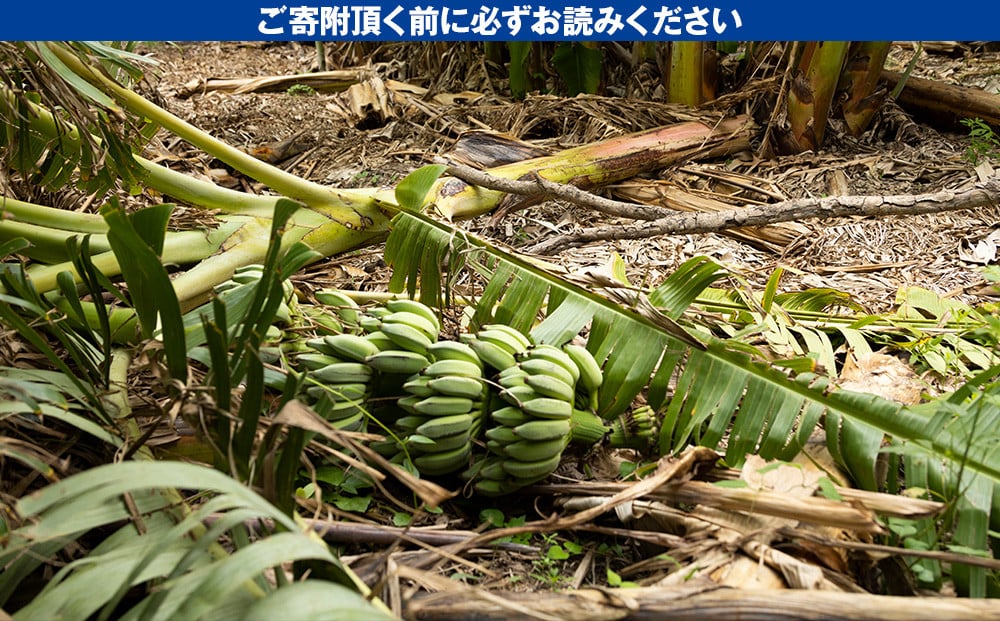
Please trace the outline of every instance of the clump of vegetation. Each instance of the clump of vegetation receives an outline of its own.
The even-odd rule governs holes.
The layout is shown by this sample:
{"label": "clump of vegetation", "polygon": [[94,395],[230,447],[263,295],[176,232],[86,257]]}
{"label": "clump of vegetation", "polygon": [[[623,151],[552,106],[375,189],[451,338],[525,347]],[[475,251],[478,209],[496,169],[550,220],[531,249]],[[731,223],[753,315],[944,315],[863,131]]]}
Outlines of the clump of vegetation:
{"label": "clump of vegetation", "polygon": [[971,142],[965,153],[965,159],[976,166],[982,159],[994,159],[1000,157],[1000,138],[988,124],[979,118],[967,118],[959,121],[969,129],[969,135]]}
{"label": "clump of vegetation", "polygon": [[311,86],[304,84],[294,84],[286,90],[288,95],[295,96],[312,96],[316,94],[316,90]]}

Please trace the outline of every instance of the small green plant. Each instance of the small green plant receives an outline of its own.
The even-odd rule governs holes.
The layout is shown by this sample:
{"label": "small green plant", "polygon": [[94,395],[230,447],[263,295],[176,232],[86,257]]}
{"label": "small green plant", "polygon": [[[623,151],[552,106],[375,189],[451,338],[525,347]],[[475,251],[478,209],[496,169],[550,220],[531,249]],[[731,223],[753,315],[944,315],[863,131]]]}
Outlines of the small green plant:
{"label": "small green plant", "polygon": [[606,570],[607,581],[609,586],[615,588],[636,588],[640,586],[637,583],[630,581],[623,580],[620,575],[608,567]]}
{"label": "small green plant", "polygon": [[304,84],[294,84],[287,89],[286,94],[294,96],[311,96],[316,94],[315,89],[308,85]]}
{"label": "small green plant", "polygon": [[[482,509],[479,515],[481,521],[489,524],[491,528],[510,527],[515,527],[520,526],[526,523],[526,516],[522,515],[516,517],[506,518],[504,514],[500,509],[492,508]],[[531,538],[531,533],[522,533],[522,534],[510,537],[504,537],[497,540],[499,542],[507,542],[528,545]]]}
{"label": "small green plant", "polygon": [[980,118],[967,118],[959,121],[969,129],[969,135],[971,142],[965,153],[965,159],[976,166],[982,159],[1000,157],[1000,139],[990,126]]}
{"label": "small green plant", "polygon": [[532,562],[534,570],[529,576],[551,587],[558,587],[564,580],[564,562],[573,556],[581,554],[584,546],[572,541],[559,542],[557,533],[540,534],[545,547],[545,555]]}

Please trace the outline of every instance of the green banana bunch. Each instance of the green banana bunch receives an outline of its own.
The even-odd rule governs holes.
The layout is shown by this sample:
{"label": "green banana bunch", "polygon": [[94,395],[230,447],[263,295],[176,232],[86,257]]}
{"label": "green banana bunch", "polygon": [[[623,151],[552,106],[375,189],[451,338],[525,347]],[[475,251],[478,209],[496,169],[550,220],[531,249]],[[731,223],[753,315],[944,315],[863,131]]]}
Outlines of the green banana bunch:
{"label": "green banana bunch", "polygon": [[[293,316],[298,314],[294,307],[296,303],[295,298],[294,286],[289,279],[282,282],[283,295],[281,303],[275,313],[274,322],[268,329],[265,335],[264,342],[275,343],[282,341],[285,335],[283,328],[293,325]],[[243,287],[256,285],[261,279],[263,275],[263,266],[258,264],[244,266],[236,269],[232,278],[214,287],[214,294],[224,300]]]}
{"label": "green banana bunch", "polygon": [[[495,358],[488,364],[499,371],[495,378],[501,390],[491,409],[490,418],[493,424],[485,433],[486,445],[490,454],[478,460],[463,473],[477,492],[490,495],[506,494],[547,477],[558,467],[564,450],[571,439],[576,385],[581,373],[570,357],[559,348],[544,344],[524,346],[525,340],[511,338],[508,332],[495,326],[487,330],[504,336],[504,341],[520,350],[511,355],[514,363],[499,369],[510,360]],[[495,343],[483,338],[481,330],[469,344],[476,350],[476,342]]]}
{"label": "green banana bunch", "polygon": [[611,422],[611,429],[608,439],[609,446],[616,448],[630,448],[645,452],[649,450],[657,441],[658,429],[655,413],[649,405],[642,405],[622,414],[619,418]]}
{"label": "green banana bunch", "polygon": [[[393,299],[384,305],[361,310],[349,297],[337,291],[318,292],[315,298],[329,305],[341,328],[305,341],[305,348],[292,359],[311,378],[305,394],[317,411],[339,428],[363,430],[372,418],[390,432],[387,438],[369,445],[395,463],[411,463],[422,475],[437,476],[461,472],[478,493],[497,495],[509,493],[548,477],[558,466],[570,441],[593,445],[610,433],[612,446],[649,447],[655,439],[655,413],[639,408],[608,425],[595,414],[603,377],[600,365],[585,347],[574,345],[560,347],[534,343],[525,334],[502,324],[484,325],[477,333],[461,335],[458,341],[440,340],[441,323],[432,309],[412,299]],[[475,450],[483,442],[488,450],[485,454]]]}
{"label": "green banana bunch", "polygon": [[307,375],[304,400],[322,417],[338,428],[350,431],[364,431],[367,427],[368,413],[366,408],[371,396],[373,370],[364,360],[380,351],[375,343],[358,334],[340,333],[311,338],[305,342],[307,350],[294,356],[293,360]]}
{"label": "green banana bunch", "polygon": [[402,386],[407,395],[397,401],[397,406],[410,414],[394,421],[404,444],[397,449],[408,451],[412,457],[412,462],[419,472],[428,475],[442,475],[456,472],[467,466],[472,453],[473,440],[479,436],[485,414],[485,404],[488,394],[484,380],[482,363],[471,349],[455,341],[453,346],[442,345],[448,341],[432,344],[427,350],[434,361],[421,371],[410,376]]}

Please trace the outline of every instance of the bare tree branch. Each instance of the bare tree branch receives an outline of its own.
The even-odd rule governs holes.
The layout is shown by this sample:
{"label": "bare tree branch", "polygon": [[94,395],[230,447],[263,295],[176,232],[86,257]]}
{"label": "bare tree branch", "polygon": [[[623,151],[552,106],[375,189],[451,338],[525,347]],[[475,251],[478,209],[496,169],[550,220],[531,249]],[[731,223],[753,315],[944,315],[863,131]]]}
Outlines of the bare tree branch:
{"label": "bare tree branch", "polygon": [[984,182],[977,183],[973,189],[961,192],[947,190],[929,194],[885,196],[836,196],[817,199],[811,198],[793,199],[773,204],[748,206],[744,208],[708,213],[692,213],[674,214],[652,221],[639,224],[587,228],[575,233],[556,236],[533,246],[527,251],[539,254],[547,254],[597,241],[647,238],[656,236],[716,232],[738,227],[755,226],[814,218],[857,216],[879,217],[894,215],[916,215],[997,206],[1000,202],[1000,174]]}
{"label": "bare tree branch", "polygon": [[434,159],[435,163],[446,165],[448,174],[474,185],[489,189],[520,195],[534,197],[536,202],[550,198],[559,198],[610,215],[641,220],[656,220],[673,212],[658,207],[614,200],[601,197],[571,185],[557,183],[532,173],[528,179],[514,180],[497,177],[472,167],[451,162],[439,157]]}

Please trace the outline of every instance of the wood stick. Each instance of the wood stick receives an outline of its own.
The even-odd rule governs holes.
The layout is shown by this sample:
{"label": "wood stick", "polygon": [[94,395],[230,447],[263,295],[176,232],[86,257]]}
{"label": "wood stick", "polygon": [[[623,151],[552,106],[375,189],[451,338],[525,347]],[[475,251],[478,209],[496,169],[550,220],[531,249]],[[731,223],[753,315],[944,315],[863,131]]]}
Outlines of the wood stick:
{"label": "wood stick", "polygon": [[639,239],[657,236],[715,232],[736,227],[752,226],[807,219],[853,216],[882,217],[892,215],[917,215],[986,207],[1000,205],[1000,174],[984,182],[977,183],[972,190],[961,192],[945,190],[930,194],[885,196],[834,196],[822,198],[803,198],[712,213],[688,213],[673,215],[638,225],[616,225],[608,227],[593,227],[571,234],[556,236],[533,246],[528,252],[547,254],[597,241],[620,239]]}
{"label": "wood stick", "polygon": [[[533,612],[576,621],[650,621],[664,619],[675,621],[729,621],[733,619],[783,621],[842,620],[903,621],[978,620],[1000,617],[1000,603],[995,600],[980,600],[934,597],[905,597],[809,590],[753,590],[692,586],[679,588],[588,589],[570,592],[504,593],[503,597],[512,604],[527,605]],[[509,606],[464,590],[460,593],[435,593],[412,598],[404,607],[404,618],[416,621],[463,621],[474,618],[478,621],[506,620],[512,618]]]}

